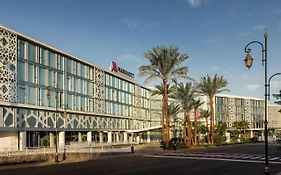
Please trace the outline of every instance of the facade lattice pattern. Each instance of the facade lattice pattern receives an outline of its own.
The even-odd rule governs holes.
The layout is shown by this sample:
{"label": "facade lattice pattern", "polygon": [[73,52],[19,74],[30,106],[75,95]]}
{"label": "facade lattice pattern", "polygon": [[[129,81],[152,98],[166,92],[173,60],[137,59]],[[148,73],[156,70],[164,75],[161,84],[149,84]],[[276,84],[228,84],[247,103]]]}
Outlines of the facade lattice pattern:
{"label": "facade lattice pattern", "polygon": [[17,51],[16,46],[17,48],[17,38],[16,34],[14,34],[5,30],[1,29],[0,30],[0,101],[11,102],[16,102],[16,80],[15,82],[16,74],[16,67]]}
{"label": "facade lattice pattern", "polygon": [[101,70],[97,68],[95,68],[94,77],[94,102],[95,108],[94,106],[95,112],[100,113],[105,113],[105,108],[104,93],[104,72]]}

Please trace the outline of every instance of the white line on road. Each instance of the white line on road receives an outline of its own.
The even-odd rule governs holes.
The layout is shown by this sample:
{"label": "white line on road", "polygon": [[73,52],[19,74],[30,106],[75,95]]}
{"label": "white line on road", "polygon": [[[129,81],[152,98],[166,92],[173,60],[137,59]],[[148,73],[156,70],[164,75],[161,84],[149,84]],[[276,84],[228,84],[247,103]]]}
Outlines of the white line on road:
{"label": "white line on road", "polygon": [[[189,156],[191,157],[174,156],[169,156],[153,155],[143,155],[146,157],[164,158],[183,159],[204,160],[210,160],[227,161],[237,162],[254,163],[264,163],[264,161],[258,160],[248,160],[232,159],[219,158],[203,157],[193,157]],[[281,164],[281,162],[268,162],[271,164]]]}

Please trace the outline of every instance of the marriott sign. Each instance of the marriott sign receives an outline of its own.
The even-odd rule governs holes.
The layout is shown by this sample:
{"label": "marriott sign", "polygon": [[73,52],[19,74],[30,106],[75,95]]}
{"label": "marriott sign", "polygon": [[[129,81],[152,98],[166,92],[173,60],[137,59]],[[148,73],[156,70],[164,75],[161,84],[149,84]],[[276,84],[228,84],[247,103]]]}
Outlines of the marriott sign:
{"label": "marriott sign", "polygon": [[134,78],[134,74],[122,68],[118,67],[117,63],[113,61],[112,61],[111,65],[109,69],[111,72],[115,72],[121,75],[124,75],[128,77],[133,79]]}

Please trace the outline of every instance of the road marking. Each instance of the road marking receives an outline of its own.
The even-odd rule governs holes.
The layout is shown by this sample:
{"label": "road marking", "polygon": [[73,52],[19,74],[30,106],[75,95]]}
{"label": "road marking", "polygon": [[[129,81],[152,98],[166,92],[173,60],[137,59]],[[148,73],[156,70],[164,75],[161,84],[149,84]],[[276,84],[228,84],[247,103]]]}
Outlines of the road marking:
{"label": "road marking", "polygon": [[280,158],[278,157],[273,157],[275,158],[271,158],[268,160],[276,160]]}
{"label": "road marking", "polygon": [[[264,163],[264,161],[258,160],[249,160],[233,159],[218,158],[204,157],[193,157],[189,156],[191,157],[174,156],[168,156],[152,155],[143,155],[146,157],[163,158],[181,159],[185,159],[206,160],[213,160],[224,161],[237,162],[254,163]],[[271,164],[281,164],[281,162],[268,162]]]}

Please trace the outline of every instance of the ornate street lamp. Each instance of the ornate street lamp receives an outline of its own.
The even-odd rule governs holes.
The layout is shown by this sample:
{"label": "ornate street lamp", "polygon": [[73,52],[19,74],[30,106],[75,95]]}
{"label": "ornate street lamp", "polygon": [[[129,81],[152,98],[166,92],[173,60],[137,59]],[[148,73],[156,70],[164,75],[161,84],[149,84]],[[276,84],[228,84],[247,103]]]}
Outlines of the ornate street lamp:
{"label": "ornate street lamp", "polygon": [[244,50],[247,54],[244,60],[245,62],[245,66],[250,69],[253,63],[253,60],[250,54],[251,50],[252,49],[248,48],[250,45],[255,43],[259,44],[262,48],[262,64],[264,67],[264,73],[265,97],[264,117],[265,143],[265,164],[264,171],[265,175],[269,175],[271,173],[269,173],[268,154],[268,130],[267,111],[267,98],[268,94],[267,70],[267,42],[268,34],[266,31],[264,34],[264,46],[261,42],[257,41],[253,41],[247,44]]}
{"label": "ornate street lamp", "polygon": [[245,58],[244,61],[245,61],[245,65],[249,70],[251,66],[252,66],[253,62],[253,60],[250,54],[248,53]]}

